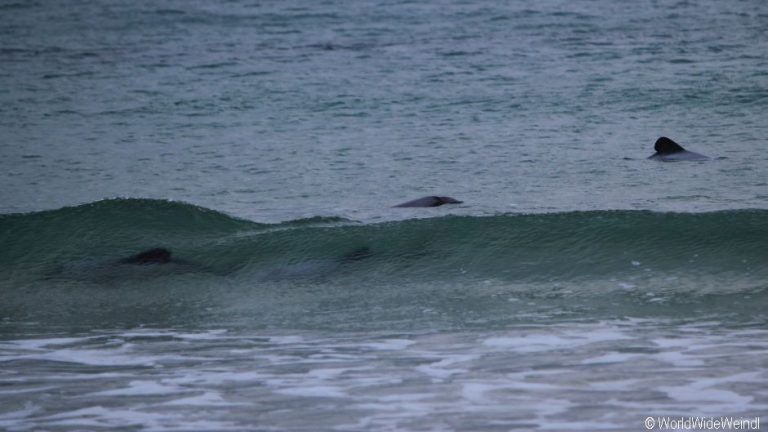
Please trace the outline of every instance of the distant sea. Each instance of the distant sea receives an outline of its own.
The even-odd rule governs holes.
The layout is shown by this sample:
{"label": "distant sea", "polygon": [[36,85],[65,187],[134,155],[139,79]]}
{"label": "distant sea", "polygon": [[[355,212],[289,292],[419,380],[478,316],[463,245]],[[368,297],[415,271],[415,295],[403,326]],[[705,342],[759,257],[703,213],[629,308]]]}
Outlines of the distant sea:
{"label": "distant sea", "polygon": [[[768,411],[768,140],[768,4],[763,1],[369,1],[0,1],[0,429],[12,431],[338,431],[647,430],[647,419],[694,417],[754,420]],[[660,135],[712,158],[708,161],[666,163],[646,160]],[[464,203],[431,208],[392,208],[396,204],[427,195],[451,196]],[[155,247],[170,251],[170,262],[141,264],[129,258]]]}

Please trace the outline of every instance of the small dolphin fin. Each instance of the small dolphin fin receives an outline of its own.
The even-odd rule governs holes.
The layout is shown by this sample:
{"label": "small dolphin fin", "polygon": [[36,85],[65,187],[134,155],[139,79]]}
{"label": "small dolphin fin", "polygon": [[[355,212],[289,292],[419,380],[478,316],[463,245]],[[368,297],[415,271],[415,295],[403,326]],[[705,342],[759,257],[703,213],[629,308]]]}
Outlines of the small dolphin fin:
{"label": "small dolphin fin", "polygon": [[672,154],[680,152],[686,151],[684,148],[668,137],[663,136],[658,138],[654,146],[654,150],[658,153],[663,155],[668,154]]}
{"label": "small dolphin fin", "polygon": [[658,138],[654,146],[656,152],[647,159],[669,162],[682,161],[704,161],[711,160],[710,157],[697,153],[689,151],[685,149],[670,138],[662,136],[663,137]]}

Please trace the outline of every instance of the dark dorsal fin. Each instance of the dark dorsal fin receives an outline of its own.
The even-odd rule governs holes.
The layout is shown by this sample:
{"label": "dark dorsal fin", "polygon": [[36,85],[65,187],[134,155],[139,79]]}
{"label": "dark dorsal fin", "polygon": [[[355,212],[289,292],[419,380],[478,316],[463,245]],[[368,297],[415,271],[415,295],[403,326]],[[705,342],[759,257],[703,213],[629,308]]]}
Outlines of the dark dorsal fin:
{"label": "dark dorsal fin", "polygon": [[655,151],[661,154],[672,154],[685,151],[685,149],[681,146],[669,138],[663,136],[658,138],[656,142],[654,147]]}
{"label": "dark dorsal fin", "polygon": [[157,263],[162,264],[170,262],[171,258],[171,253],[168,249],[162,248],[154,248],[139,253],[130,257],[121,260],[122,263],[131,264],[155,264]]}

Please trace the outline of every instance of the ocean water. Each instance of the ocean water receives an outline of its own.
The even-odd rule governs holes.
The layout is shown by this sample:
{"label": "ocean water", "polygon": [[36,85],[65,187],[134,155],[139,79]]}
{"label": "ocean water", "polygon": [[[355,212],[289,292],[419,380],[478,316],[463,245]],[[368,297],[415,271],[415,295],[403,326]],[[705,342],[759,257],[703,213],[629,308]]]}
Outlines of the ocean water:
{"label": "ocean water", "polygon": [[[761,0],[717,1],[353,1],[7,1],[0,1],[0,429],[12,431],[583,430],[645,430],[645,418],[705,416],[753,419],[768,411],[768,156],[768,4]],[[710,161],[663,163],[647,160],[658,136],[669,136],[690,150],[710,156]],[[395,204],[425,195],[449,195],[464,203],[433,208],[391,208]],[[125,259],[158,246],[172,251],[170,263],[137,265]]]}

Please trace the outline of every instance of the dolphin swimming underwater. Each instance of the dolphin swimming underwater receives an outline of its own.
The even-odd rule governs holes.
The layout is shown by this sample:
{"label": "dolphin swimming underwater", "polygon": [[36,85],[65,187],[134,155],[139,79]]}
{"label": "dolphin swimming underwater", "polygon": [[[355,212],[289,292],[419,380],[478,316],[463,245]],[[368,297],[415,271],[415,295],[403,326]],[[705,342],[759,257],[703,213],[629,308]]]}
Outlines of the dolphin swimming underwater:
{"label": "dolphin swimming underwater", "polygon": [[45,279],[66,279],[87,281],[99,283],[104,283],[119,280],[133,280],[192,273],[204,273],[217,274],[219,273],[203,265],[181,259],[173,258],[171,250],[159,247],[145,250],[125,258],[104,260],[96,258],[83,259],[63,264],[57,269],[47,275]]}
{"label": "dolphin swimming underwater", "polygon": [[711,160],[711,158],[701,154],[685,150],[684,148],[669,138],[662,136],[655,141],[654,149],[657,151],[647,159],[669,162],[678,161],[704,161]]}
{"label": "dolphin swimming underwater", "polygon": [[130,257],[119,260],[120,263],[127,264],[135,264],[139,265],[152,264],[165,264],[171,262],[171,251],[164,248],[154,248],[139,253]]}
{"label": "dolphin swimming underwater", "polygon": [[[196,273],[223,276],[228,276],[237,269],[224,270],[215,269],[196,262],[175,258],[169,249],[159,247],[145,250],[124,258],[106,260],[94,258],[83,259],[66,263],[46,275],[44,279],[53,279],[76,280],[95,283],[111,283],[119,281],[143,280],[185,274]],[[325,278],[350,264],[372,257],[372,253],[369,247],[359,247],[334,259],[322,259],[286,264],[258,273],[257,280],[303,279],[312,280]]]}
{"label": "dolphin swimming underwater", "polygon": [[460,204],[464,202],[445,196],[428,196],[406,202],[393,206],[394,207],[435,207],[440,206],[444,204]]}
{"label": "dolphin swimming underwater", "polygon": [[369,258],[373,255],[369,247],[360,247],[334,259],[316,259],[282,265],[257,274],[257,279],[263,281],[296,280],[318,281],[330,277],[344,268],[349,265]]}

